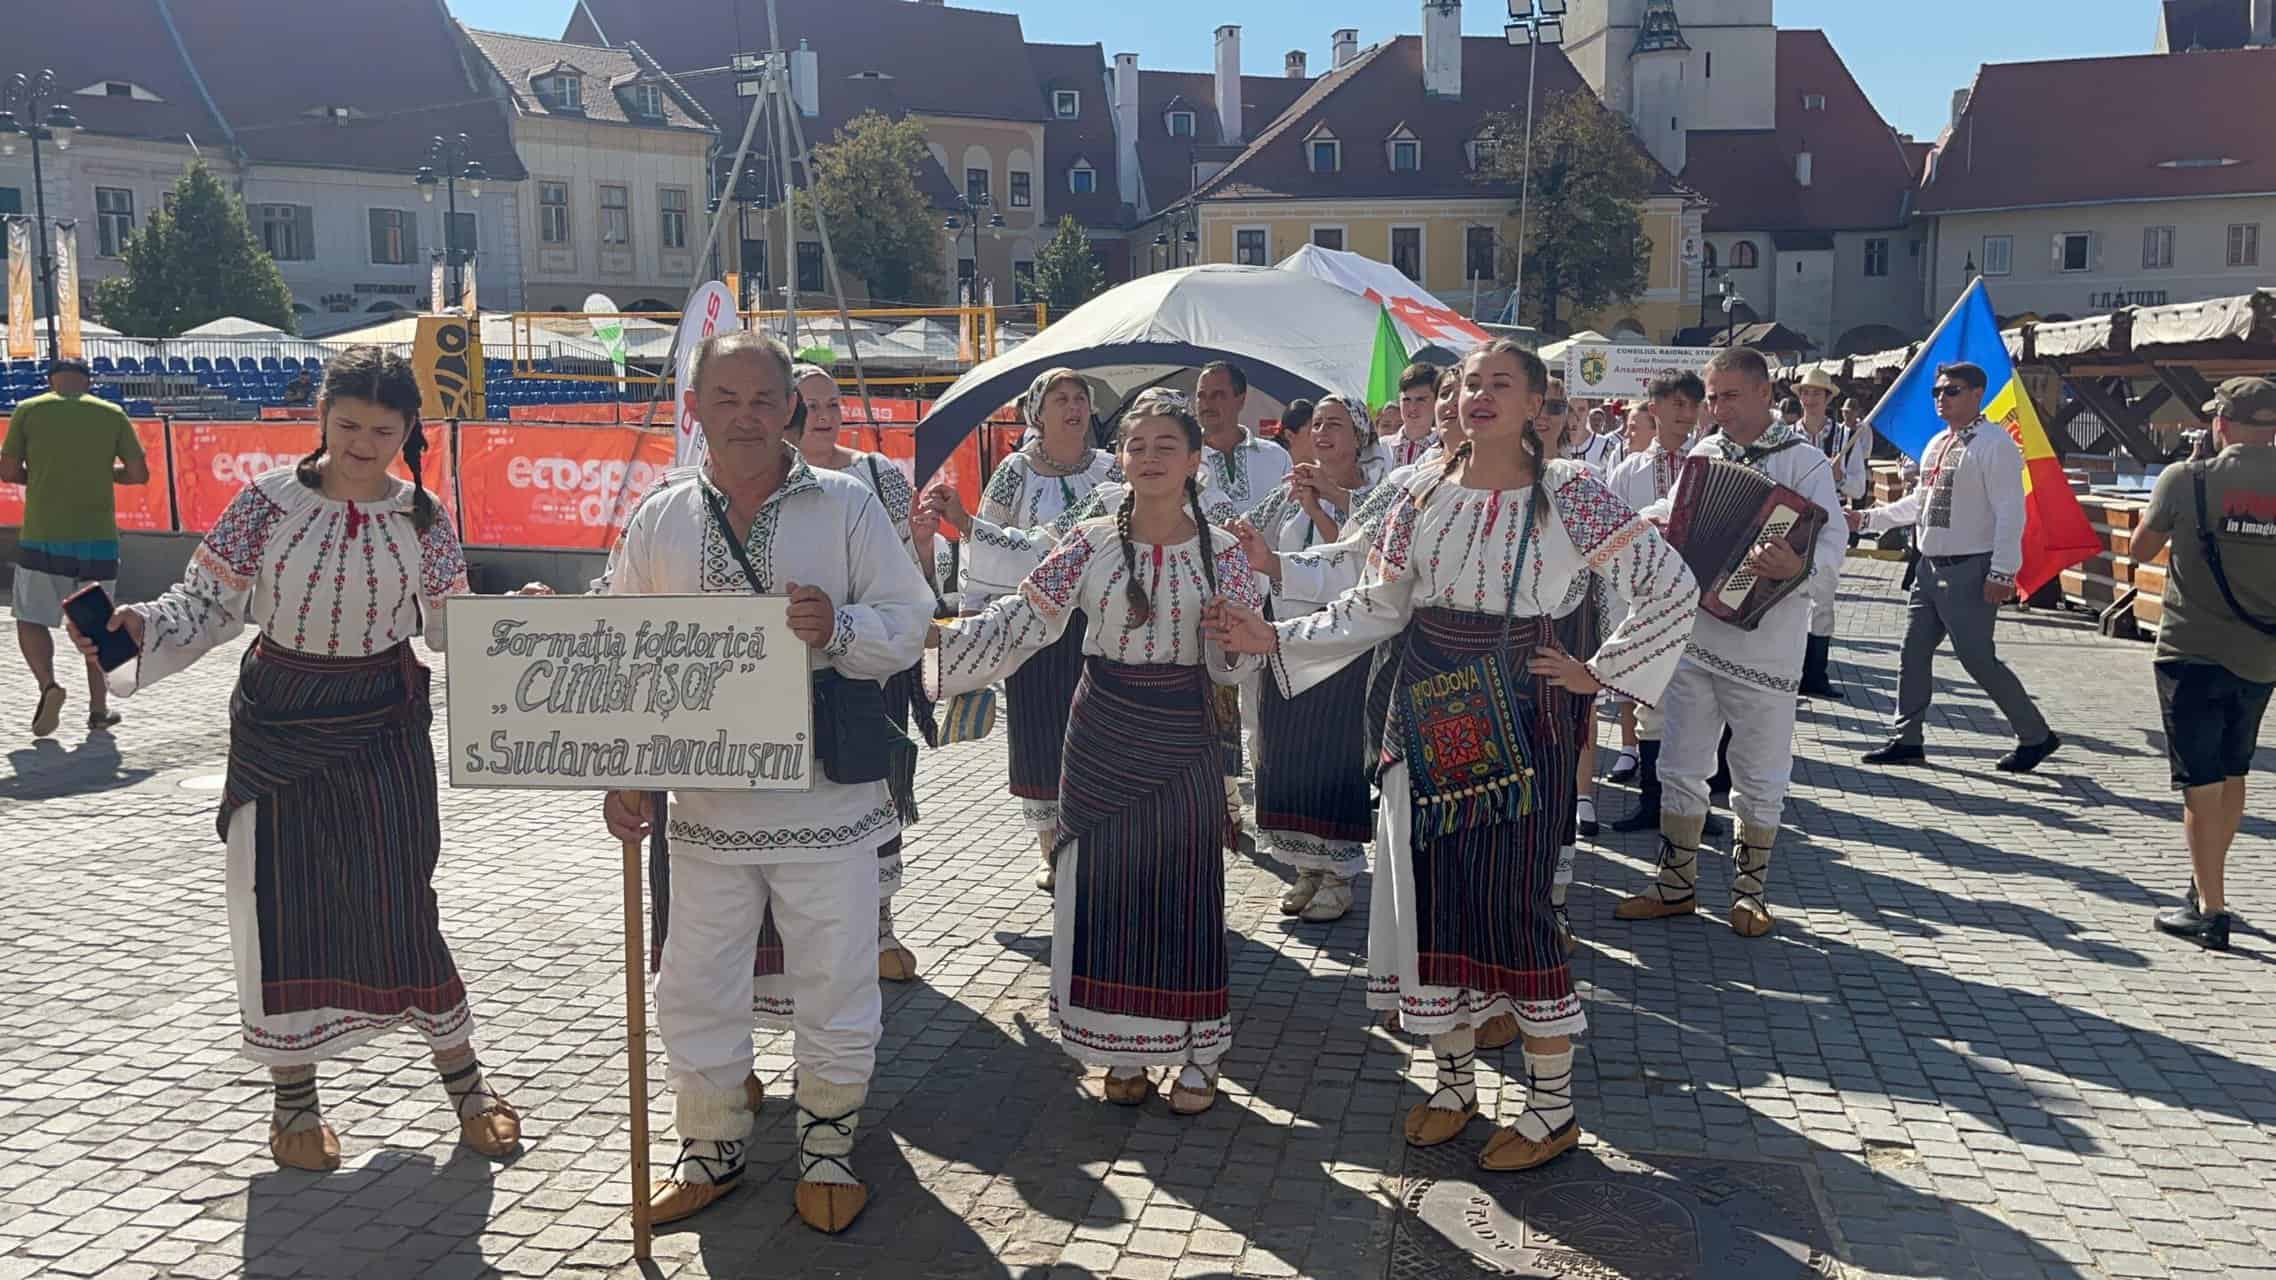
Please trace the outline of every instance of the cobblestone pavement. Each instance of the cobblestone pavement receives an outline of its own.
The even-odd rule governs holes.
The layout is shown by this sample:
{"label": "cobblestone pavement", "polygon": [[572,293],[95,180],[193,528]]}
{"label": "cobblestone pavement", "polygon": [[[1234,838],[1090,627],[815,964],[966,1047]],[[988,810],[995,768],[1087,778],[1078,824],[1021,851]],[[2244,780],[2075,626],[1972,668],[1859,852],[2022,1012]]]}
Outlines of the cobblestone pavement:
{"label": "cobblestone pavement", "polygon": [[[1790,831],[1773,872],[1778,931],[1749,943],[1723,925],[1728,863],[1706,864],[1700,918],[1643,927],[1613,921],[1611,905],[1648,875],[1648,841],[1627,836],[1585,849],[1573,898],[1590,1019],[1576,1088],[1595,1156],[1714,1154],[1803,1170],[1847,1273],[1917,1277],[2276,1276],[2276,946],[2257,933],[2218,957],[2160,937],[2148,920],[2186,878],[2145,646],[2104,641],[2075,619],[2035,614],[2004,623],[2002,645],[2070,744],[2037,776],[2011,780],[1989,768],[2006,744],[1998,715],[1946,657],[1926,769],[1875,772],[1856,765],[1889,713],[1902,615],[1893,564],[1851,562],[1837,662],[1851,701],[1804,709]],[[593,798],[446,790],[440,901],[475,1003],[485,1061],[527,1116],[528,1150],[495,1167],[458,1149],[443,1094],[413,1037],[387,1038],[326,1069],[322,1086],[348,1165],[326,1178],[274,1170],[265,1155],[266,1076],[237,1056],[213,806],[232,663],[222,656],[138,699],[114,741],[80,736],[12,749],[0,793],[9,838],[0,852],[0,1277],[629,1275],[618,871]],[[768,1090],[749,1185],[691,1226],[659,1236],[655,1267],[664,1276],[1383,1276],[1418,1226],[1395,1216],[1409,1170],[1396,1119],[1425,1093],[1427,1050],[1370,1026],[1361,1001],[1366,906],[1330,927],[1284,922],[1275,870],[1235,858],[1228,883],[1237,1036],[1220,1105],[1198,1120],[1099,1104],[1045,1029],[1048,902],[1029,887],[1029,848],[1001,791],[1002,746],[984,742],[929,756],[901,919],[925,977],[887,991],[884,1053],[856,1156],[877,1193],[867,1216],[843,1238],[820,1239],[790,1215],[789,1045],[763,1039],[759,1068]],[[2276,826],[2255,817],[2235,853],[2234,899],[2244,915],[2276,920]],[[1515,1053],[1488,1064],[1489,1112],[1516,1113]],[[10,659],[4,694],[12,733],[30,701]],[[657,1098],[658,1154],[668,1155],[668,1100]],[[1630,801],[1608,787],[1608,818]]]}

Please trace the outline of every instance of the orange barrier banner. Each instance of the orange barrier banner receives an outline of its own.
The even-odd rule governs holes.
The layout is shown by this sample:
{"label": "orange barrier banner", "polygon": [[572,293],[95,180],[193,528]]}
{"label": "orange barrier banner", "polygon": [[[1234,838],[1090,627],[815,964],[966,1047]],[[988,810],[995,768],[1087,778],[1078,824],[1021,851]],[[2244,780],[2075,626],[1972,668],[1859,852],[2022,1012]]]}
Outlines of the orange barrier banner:
{"label": "orange barrier banner", "polygon": [[[202,533],[210,529],[246,484],[274,467],[293,465],[317,446],[320,428],[314,423],[282,422],[237,423],[217,422],[177,422],[172,425],[175,464],[174,491],[182,531]],[[426,425],[427,448],[423,461],[423,482],[455,519],[458,503],[452,482],[451,445],[447,423],[429,421]],[[399,458],[394,470],[405,479],[410,474]]]}
{"label": "orange barrier banner", "polygon": [[[154,420],[137,420],[133,425],[150,467],[151,480],[145,485],[114,486],[118,527],[124,532],[169,532],[173,528],[168,494],[170,478],[165,447],[164,423]],[[21,485],[0,484],[0,527],[20,528],[24,517],[25,489]]]}
{"label": "orange barrier banner", "polygon": [[[550,423],[601,424],[638,423],[646,409],[645,402],[608,402],[607,401],[514,406],[509,409],[510,420]],[[657,419],[666,422],[673,421],[674,408],[668,400],[659,405]]]}
{"label": "orange barrier banner", "polygon": [[674,439],[671,428],[644,433],[633,427],[544,426],[533,424],[461,424],[459,435],[459,479],[465,515],[460,529],[465,543],[477,546],[606,551],[638,502],[672,466]]}
{"label": "orange barrier banner", "polygon": [[[987,474],[982,458],[979,433],[975,433],[964,441],[950,456],[933,480],[934,485],[950,485],[962,498],[967,511],[977,511]],[[904,478],[914,479],[915,426],[854,427],[844,428],[842,439],[846,447],[883,454],[902,470]],[[944,526],[941,536],[954,540],[955,533]]]}

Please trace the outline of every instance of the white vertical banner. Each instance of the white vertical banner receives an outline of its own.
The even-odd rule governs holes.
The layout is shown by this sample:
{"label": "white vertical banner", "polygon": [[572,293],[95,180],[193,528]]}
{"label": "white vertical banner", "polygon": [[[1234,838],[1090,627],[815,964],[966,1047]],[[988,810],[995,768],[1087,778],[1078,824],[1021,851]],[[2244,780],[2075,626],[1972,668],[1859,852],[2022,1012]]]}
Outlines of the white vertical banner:
{"label": "white vertical banner", "polygon": [[80,302],[80,280],[77,262],[77,239],[75,226],[58,227],[55,245],[55,286],[57,297],[58,349],[50,357],[61,359],[84,359]]}
{"label": "white vertical banner", "polygon": [[14,360],[29,360],[36,356],[35,319],[33,313],[32,222],[27,217],[5,218],[8,250],[7,277],[7,358]]}
{"label": "white vertical banner", "polygon": [[674,383],[677,393],[674,468],[700,466],[705,458],[705,444],[694,412],[695,392],[691,375],[694,355],[703,342],[718,333],[744,327],[734,296],[721,281],[707,282],[693,294],[681,319],[675,351]]}
{"label": "white vertical banner", "polygon": [[478,301],[478,274],[474,260],[469,256],[463,266],[463,288],[461,304],[466,315],[471,319],[479,316]]}
{"label": "white vertical banner", "polygon": [[430,314],[442,314],[448,309],[450,301],[446,293],[446,267],[442,255],[436,254],[431,261],[430,294]]}

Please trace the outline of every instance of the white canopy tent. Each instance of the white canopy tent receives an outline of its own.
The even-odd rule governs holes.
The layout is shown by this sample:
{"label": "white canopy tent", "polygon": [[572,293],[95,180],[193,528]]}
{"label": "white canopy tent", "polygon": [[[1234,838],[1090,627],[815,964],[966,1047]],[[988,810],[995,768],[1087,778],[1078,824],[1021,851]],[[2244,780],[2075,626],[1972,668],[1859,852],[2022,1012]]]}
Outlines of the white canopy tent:
{"label": "white canopy tent", "polygon": [[[1081,370],[1123,402],[1145,387],[1190,380],[1197,367],[1219,359],[1237,363],[1255,391],[1280,402],[1334,392],[1364,396],[1380,311],[1377,304],[1307,273],[1215,264],[1155,273],[1110,289],[1020,345],[968,371],[939,399],[917,430],[915,472],[920,483],[930,478],[958,444],[1000,407],[1017,398],[1043,370],[1063,366]],[[1098,404],[1100,415],[1112,418],[1120,404]]]}
{"label": "white canopy tent", "polygon": [[1491,340],[1486,330],[1389,264],[1348,251],[1330,250],[1307,244],[1274,268],[1321,279],[1377,305],[1387,307],[1405,350],[1418,358],[1433,349],[1455,359]]}

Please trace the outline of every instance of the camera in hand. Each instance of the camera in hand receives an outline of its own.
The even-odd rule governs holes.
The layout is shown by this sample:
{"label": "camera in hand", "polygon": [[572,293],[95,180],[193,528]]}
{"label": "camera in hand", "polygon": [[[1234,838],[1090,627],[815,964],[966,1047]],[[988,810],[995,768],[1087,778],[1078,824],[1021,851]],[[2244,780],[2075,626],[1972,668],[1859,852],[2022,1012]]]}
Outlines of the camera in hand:
{"label": "camera in hand", "polygon": [[78,632],[96,645],[98,666],[107,673],[138,657],[139,648],[127,631],[110,629],[115,605],[101,584],[86,587],[65,600],[63,610]]}

